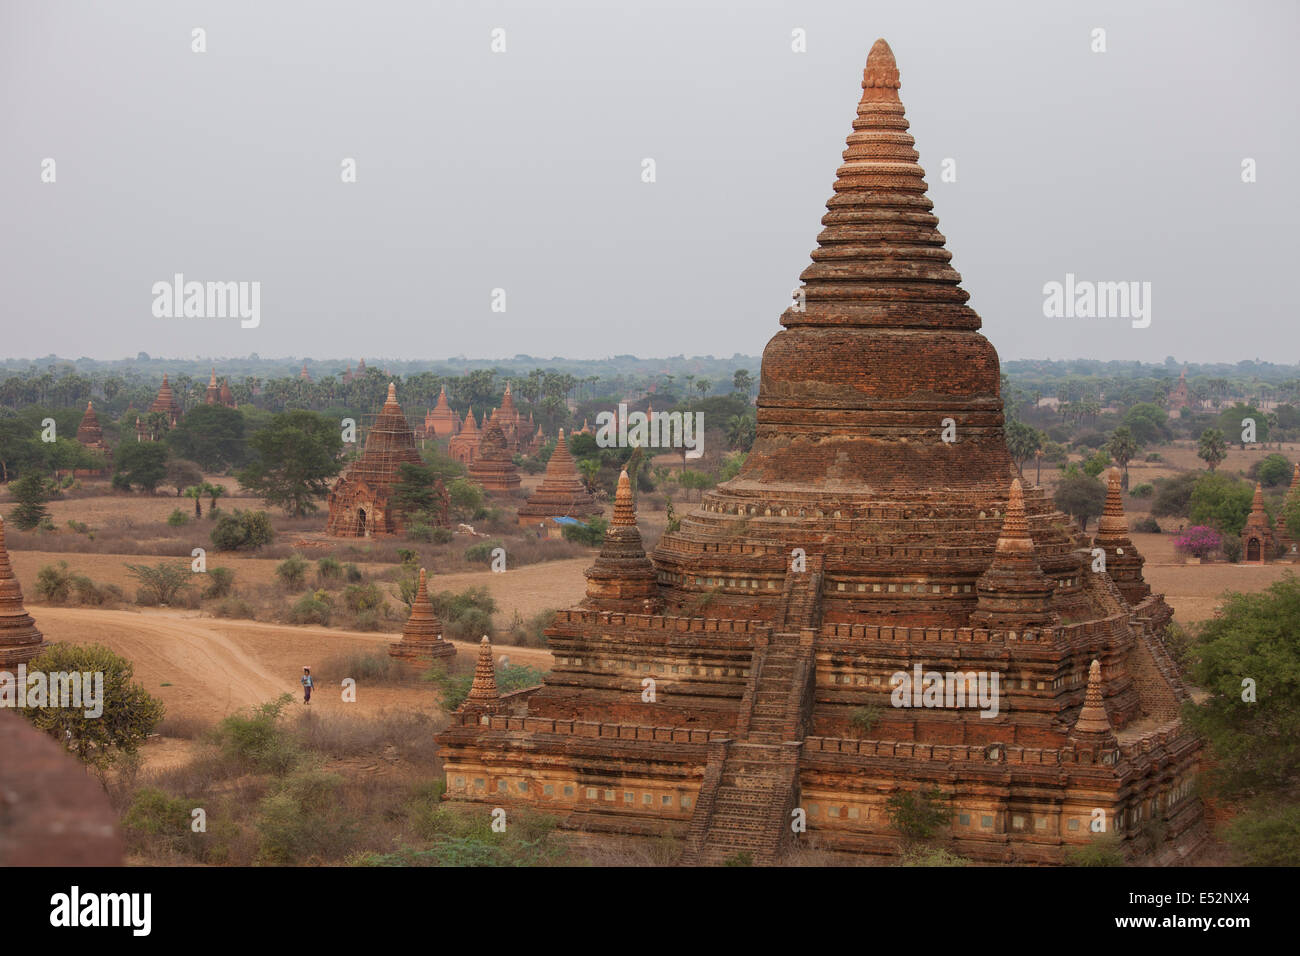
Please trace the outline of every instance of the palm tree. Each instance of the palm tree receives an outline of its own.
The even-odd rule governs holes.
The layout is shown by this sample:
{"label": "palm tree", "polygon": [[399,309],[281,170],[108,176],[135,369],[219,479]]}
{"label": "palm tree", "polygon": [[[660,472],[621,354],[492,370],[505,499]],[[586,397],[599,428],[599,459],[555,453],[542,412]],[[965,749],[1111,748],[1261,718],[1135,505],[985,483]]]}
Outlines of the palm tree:
{"label": "palm tree", "polygon": [[1207,429],[1200,437],[1197,455],[1206,462],[1209,469],[1212,473],[1226,457],[1227,452],[1226,443],[1222,432],[1218,429]]}
{"label": "palm tree", "polygon": [[217,500],[226,493],[226,489],[222,485],[215,483],[210,483],[204,482],[204,491],[211,500],[209,515],[217,509]]}
{"label": "palm tree", "polygon": [[205,485],[196,485],[187,487],[182,491],[182,495],[194,501],[195,513],[195,518],[201,518],[202,514],[201,509],[201,499],[205,491]]}
{"label": "palm tree", "polygon": [[1107,450],[1111,456],[1120,466],[1122,470],[1122,488],[1128,491],[1129,484],[1128,465],[1132,458],[1137,452],[1138,446],[1128,426],[1120,426],[1115,429],[1109,442]]}
{"label": "palm tree", "polygon": [[594,488],[595,479],[600,467],[599,462],[595,459],[582,459],[577,462],[578,468],[589,490]]}

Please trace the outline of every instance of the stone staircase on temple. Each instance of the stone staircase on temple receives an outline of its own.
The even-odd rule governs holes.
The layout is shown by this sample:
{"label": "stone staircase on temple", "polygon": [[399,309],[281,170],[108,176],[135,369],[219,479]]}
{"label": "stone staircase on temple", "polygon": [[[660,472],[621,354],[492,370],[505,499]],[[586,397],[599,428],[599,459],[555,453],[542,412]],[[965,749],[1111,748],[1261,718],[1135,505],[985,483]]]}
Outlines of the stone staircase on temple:
{"label": "stone staircase on temple", "polygon": [[783,612],[774,634],[757,636],[750,677],[737,718],[737,739],[711,743],[704,777],[688,834],[683,865],[720,865],[743,853],[755,865],[775,864],[790,832],[791,811],[797,803],[799,754],[809,725],[815,679],[814,640],[819,617],[823,561],[820,555],[808,557],[807,571],[788,574],[784,590]]}

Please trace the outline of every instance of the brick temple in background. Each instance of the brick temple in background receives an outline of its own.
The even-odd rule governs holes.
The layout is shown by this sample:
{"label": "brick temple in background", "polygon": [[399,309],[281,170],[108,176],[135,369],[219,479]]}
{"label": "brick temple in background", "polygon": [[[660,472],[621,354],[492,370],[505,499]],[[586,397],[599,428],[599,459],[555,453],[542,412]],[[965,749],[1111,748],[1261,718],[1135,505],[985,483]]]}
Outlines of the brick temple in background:
{"label": "brick temple in background", "polygon": [[[508,694],[484,693],[467,701],[441,735],[448,799],[541,809],[588,831],[685,837],[684,863],[720,863],[744,853],[758,863],[773,863],[793,840],[835,851],[892,855],[900,844],[885,804],[899,792],[937,791],[951,818],[941,840],[962,856],[989,862],[1064,863],[1071,847],[1114,837],[1129,859],[1176,863],[1205,839],[1204,810],[1193,792],[1201,744],[1177,718],[1186,691],[1162,640],[1172,611],[1143,581],[1143,560],[1129,540],[1115,477],[1095,540],[1081,533],[1038,487],[1020,487],[1006,449],[997,352],[983,335],[938,228],[902,105],[898,69],[887,43],[878,40],[868,58],[856,117],[800,297],[763,353],[756,441],[738,477],[714,489],[646,556],[625,481],[582,605],[559,613],[547,633],[556,664],[542,686]],[[894,706],[895,674],[921,671],[997,680],[997,714],[940,693],[937,706]],[[806,814],[807,833],[792,832],[799,810]]]}

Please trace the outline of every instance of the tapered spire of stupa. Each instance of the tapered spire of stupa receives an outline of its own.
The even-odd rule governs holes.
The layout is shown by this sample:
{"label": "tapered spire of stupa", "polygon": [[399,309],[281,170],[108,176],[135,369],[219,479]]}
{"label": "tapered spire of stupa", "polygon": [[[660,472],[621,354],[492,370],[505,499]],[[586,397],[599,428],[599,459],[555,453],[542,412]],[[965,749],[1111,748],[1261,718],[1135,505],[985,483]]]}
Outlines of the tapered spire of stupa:
{"label": "tapered spire of stupa", "polygon": [[443,626],[436,614],[428,594],[426,570],[420,568],[417,590],[411,604],[411,610],[402,632],[401,640],[390,644],[389,653],[392,657],[420,669],[426,668],[435,661],[449,659],[455,656],[455,646],[443,638]]}
{"label": "tapered spire of stupa", "polygon": [[493,650],[488,637],[484,635],[481,640],[474,677],[467,700],[484,703],[498,700],[500,696],[496,683]]}
{"label": "tapered spire of stupa", "polygon": [[[878,39],[867,57],[861,95],[810,265],[802,273],[795,304],[780,317],[784,328],[764,349],[755,443],[737,479],[721,488],[784,483],[870,494],[873,489],[952,488],[979,486],[1004,492],[1010,462],[1005,443],[997,353],[983,335],[941,235],[899,93],[899,71],[889,44]],[[944,422],[951,422],[959,439],[944,438]]]}
{"label": "tapered spire of stupa", "polygon": [[1098,531],[1094,538],[1094,544],[1105,552],[1105,570],[1130,605],[1137,606],[1152,593],[1143,576],[1144,559],[1130,538],[1123,508],[1120,472],[1118,468],[1112,468],[1109,473],[1106,499],[1103,512],[1098,522]]}
{"label": "tapered spire of stupa", "polygon": [[974,626],[995,629],[1018,629],[1026,626],[1051,624],[1057,617],[1050,608],[1054,586],[1041,570],[1030,533],[1021,482],[1019,478],[1012,480],[1001,532],[997,540],[993,559],[988,569],[977,581],[978,606],[970,619]]}
{"label": "tapered spire of stupa", "polygon": [[1069,735],[1076,740],[1100,742],[1114,738],[1112,726],[1104,704],[1101,665],[1095,658],[1090,665],[1085,702]]}
{"label": "tapered spire of stupa", "polygon": [[1107,494],[1103,512],[1098,522],[1098,532],[1096,539],[1098,543],[1127,538],[1128,530],[1123,508],[1120,472],[1118,468],[1112,468],[1108,475]]}
{"label": "tapered spire of stupa", "polygon": [[583,605],[601,609],[652,613],[661,608],[663,603],[658,593],[656,572],[645,553],[636,518],[630,479],[625,468],[618,479],[613,517],[607,529],[601,550],[594,564],[584,573],[588,580],[587,595]]}
{"label": "tapered spire of stupa", "polygon": [[611,526],[620,527],[636,527],[636,521],[631,484],[627,471],[623,469],[620,474],[616,489],[614,512],[611,522]]}
{"label": "tapered spire of stupa", "polygon": [[960,275],[953,269],[926,192],[928,188],[900,98],[900,72],[889,44],[879,38],[870,51],[863,74],[861,98],[843,156],[811,266],[802,274],[807,310],[787,312],[782,321],[787,325],[872,325],[976,329],[981,325],[978,316],[964,305],[969,295],[959,287]]}
{"label": "tapered spire of stupa", "polygon": [[600,514],[603,510],[588,490],[580,477],[568,448],[563,429],[561,429],[554,449],[548,462],[542,482],[525,503],[518,510],[521,525],[535,524],[539,518],[576,517]]}

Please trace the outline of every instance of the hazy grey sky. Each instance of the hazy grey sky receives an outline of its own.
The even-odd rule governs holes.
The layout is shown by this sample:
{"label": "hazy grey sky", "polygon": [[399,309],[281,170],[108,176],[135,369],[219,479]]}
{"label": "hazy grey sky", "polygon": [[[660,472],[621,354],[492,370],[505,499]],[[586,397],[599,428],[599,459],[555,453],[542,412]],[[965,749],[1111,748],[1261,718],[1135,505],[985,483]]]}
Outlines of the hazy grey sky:
{"label": "hazy grey sky", "polygon": [[[811,252],[860,92],[861,69],[874,39],[885,36],[899,60],[904,100],[944,235],[987,334],[1003,357],[1300,361],[1294,293],[1299,7],[1296,3],[666,3],[533,1],[528,3],[0,0],[0,264],[5,356],[338,355],[414,358],[758,353],[772,334]],[[237,319],[155,319],[151,286],[179,271],[189,279],[261,281],[261,326],[242,330]],[[1152,325],[1142,330],[1123,319],[1044,318],[1043,285],[1073,272],[1082,279],[1151,281]],[[339,181],[343,157],[356,158],[358,182]],[[506,53],[490,52],[491,29],[505,28]],[[506,289],[507,312],[490,311],[491,289]],[[1258,182],[1240,181],[1244,157],[1257,160]],[[943,158],[956,159],[957,182],[939,181]],[[207,53],[191,52],[193,27],[206,29]],[[1090,51],[1093,28],[1105,28],[1107,53]],[[791,52],[793,29],[807,30],[807,53]],[[644,157],[656,160],[657,183],[640,181]],[[57,182],[41,183],[41,161],[56,160]]]}

